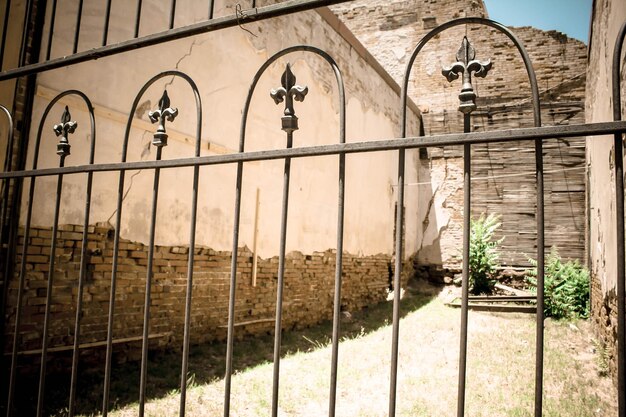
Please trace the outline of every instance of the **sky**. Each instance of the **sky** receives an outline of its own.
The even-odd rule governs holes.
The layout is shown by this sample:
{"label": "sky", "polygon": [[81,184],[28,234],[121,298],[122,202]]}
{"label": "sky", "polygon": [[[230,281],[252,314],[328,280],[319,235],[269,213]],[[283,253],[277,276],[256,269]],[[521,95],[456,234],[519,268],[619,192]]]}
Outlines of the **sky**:
{"label": "sky", "polygon": [[571,37],[587,43],[592,0],[484,0],[490,19],[497,21],[508,26],[531,26],[545,30],[557,30],[566,34]]}

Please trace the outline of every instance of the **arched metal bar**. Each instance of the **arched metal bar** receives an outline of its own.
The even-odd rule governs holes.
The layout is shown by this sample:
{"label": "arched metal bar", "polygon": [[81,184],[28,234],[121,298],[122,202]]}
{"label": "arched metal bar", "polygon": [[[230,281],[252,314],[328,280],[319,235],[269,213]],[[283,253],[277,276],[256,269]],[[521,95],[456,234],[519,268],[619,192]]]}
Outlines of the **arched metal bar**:
{"label": "arched metal bar", "polygon": [[[26,269],[27,251],[30,232],[35,185],[36,181],[33,176],[30,186],[26,220],[18,286],[15,326],[11,359],[7,408],[7,416],[10,416],[15,388],[15,383],[17,359],[17,351],[19,339],[19,330],[21,319],[21,308],[23,297]],[[42,345],[39,386],[37,404],[37,415],[42,416],[45,385],[49,323],[50,307],[54,274],[54,255],[56,248],[56,240],[63,178],[63,174],[59,174],[57,181],[57,190],[54,215],[51,247],[48,274]],[[92,163],[95,143],[95,120],[91,103],[88,97],[79,90],[67,90],[54,97],[45,109],[39,126],[35,144],[33,163],[33,169],[37,168],[43,126],[46,119],[53,106],[62,98],[69,95],[75,95],[79,97],[85,102],[91,118],[91,156],[90,163]],[[59,167],[64,167],[66,154],[62,154],[60,158]],[[92,186],[88,185],[89,191]],[[78,280],[82,279],[82,274]]]}
{"label": "arched metal bar", "polygon": [[[614,138],[616,204],[616,214],[617,282],[618,333],[617,337],[618,387],[618,403],[619,417],[626,417],[626,320],[625,314],[626,303],[625,263],[624,259],[625,253],[624,217],[623,144],[622,133],[615,133]],[[613,121],[621,121],[621,81],[620,74],[623,43],[626,38],[626,21],[620,28],[614,49],[612,68],[612,85]]]}
{"label": "arched metal bar", "polygon": [[[0,210],[0,246],[6,244],[6,248],[0,247],[0,253],[3,253],[3,260],[0,264],[4,266],[3,277],[4,281],[2,294],[0,315],[4,317],[8,299],[8,292],[9,276],[12,270],[12,264],[14,261],[13,253],[15,240],[12,231],[7,229],[7,225],[9,208],[9,195],[11,180],[7,178],[2,181],[3,190],[2,193],[2,202]],[[4,113],[7,119],[8,127],[6,157],[4,171],[6,172],[10,171],[12,167],[13,151],[13,119],[11,114],[6,107],[0,105],[0,112]],[[0,327],[0,334],[4,336],[5,326],[5,320],[1,320]]]}
{"label": "arched metal bar", "polygon": [[[535,139],[537,199],[537,295],[535,410],[535,416],[541,416],[542,410],[543,376],[544,296],[544,217],[542,139]],[[447,29],[464,24],[474,24],[492,27],[504,34],[510,39],[522,57],[529,79],[533,103],[533,115],[535,127],[541,127],[541,118],[538,85],[530,57],[519,40],[512,31],[500,23],[480,17],[467,17],[446,22],[426,34],[418,43],[410,57],[404,75],[401,94],[402,116],[401,137],[406,139],[408,85],[410,74],[416,58],[425,45],[434,37]],[[460,353],[457,416],[463,417],[465,407],[465,390],[467,343],[469,260],[469,234],[471,210],[470,204],[471,196],[471,149],[469,144],[464,144],[464,203],[463,268]],[[398,183],[398,209],[396,215],[396,261],[394,279],[394,291],[392,350],[392,363],[390,389],[389,416],[395,416],[399,327],[399,304],[402,244],[401,233],[403,221],[404,177],[404,169],[405,149],[400,149],[399,154]],[[470,117],[467,113],[464,118],[464,131],[468,134]]]}
{"label": "arched metal bar", "polygon": [[[87,256],[91,198],[93,179],[93,173],[89,172],[87,175],[87,184],[85,198],[85,203],[81,252],[77,300],[74,336],[74,340],[71,375],[69,409],[69,416],[72,417],[75,411],[75,401],[77,385],[77,372],[79,355],[80,337],[80,326],[82,315],[83,296],[87,270]],[[89,165],[94,164],[95,152],[96,135],[94,109],[91,103],[86,96],[82,97],[85,101],[89,110],[90,122],[92,127],[91,134]],[[52,257],[55,252],[51,252]]]}
{"label": "arched metal bar", "polygon": [[[113,339],[113,324],[115,308],[115,297],[117,278],[117,268],[119,257],[119,249],[120,231],[124,194],[125,170],[121,170],[119,174],[112,266],[107,332],[107,349],[105,363],[105,373],[103,395],[102,415],[107,417],[109,401]],[[184,407],[186,396],[186,376],[188,365],[191,299],[197,210],[197,201],[199,177],[199,166],[194,166],[193,182],[190,243],[188,263],[188,278],[186,296],[183,353],[183,361],[181,375],[181,415],[184,415]],[[154,235],[156,223],[156,205],[158,197],[158,186],[160,169],[156,167],[154,181],[151,224],[146,284],[146,295],[144,307],[144,322],[142,352],[142,363],[140,389],[140,415],[144,414],[145,398],[145,386],[147,375],[147,359],[150,297],[152,270],[154,255]],[[200,94],[196,84],[191,77],[184,73],[176,70],[172,70],[159,73],[146,82],[137,94],[132,104],[126,126],[122,148],[121,163],[127,162],[128,143],[134,115],[141,99],[150,86],[160,79],[171,76],[182,78],[190,85],[196,102],[196,114],[197,120],[195,149],[194,154],[197,158],[200,154],[200,148],[202,117],[202,110]],[[162,147],[158,146],[156,160],[160,160]]]}
{"label": "arched metal bar", "polygon": [[[345,172],[345,154],[340,154],[339,167],[337,250],[335,280],[333,323],[333,337],[329,410],[329,415],[334,416],[335,408],[339,334],[343,243]],[[231,384],[233,349],[236,284],[237,256],[239,237],[243,167],[243,162],[238,162],[237,168],[233,239],[230,282],[225,383],[224,417],[228,417],[230,413]],[[338,66],[332,57],[327,53],[319,48],[307,45],[299,45],[290,47],[278,52],[269,58],[259,69],[253,79],[243,108],[240,134],[239,153],[244,153],[247,121],[251,100],[259,80],[268,67],[281,57],[294,52],[308,52],[318,55],[328,62],[334,72],[339,91],[339,114],[340,118],[339,137],[340,143],[345,143],[345,94],[342,76]],[[273,392],[272,415],[276,416],[277,411],[281,333],[282,293],[284,260],[287,204],[285,199],[288,198],[289,162],[291,158],[285,158],[285,185],[283,189],[283,218],[281,226],[281,234],[277,299],[277,314],[275,330]]]}

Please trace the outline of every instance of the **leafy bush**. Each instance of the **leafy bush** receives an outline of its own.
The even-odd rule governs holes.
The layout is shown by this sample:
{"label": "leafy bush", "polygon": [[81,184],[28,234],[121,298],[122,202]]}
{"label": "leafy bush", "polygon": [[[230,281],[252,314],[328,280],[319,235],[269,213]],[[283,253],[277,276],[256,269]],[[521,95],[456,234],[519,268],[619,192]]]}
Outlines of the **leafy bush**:
{"label": "leafy bush", "polygon": [[[589,289],[590,281],[588,271],[576,261],[564,263],[559,255],[557,250],[553,247],[545,262],[544,285],[544,315],[556,318],[589,318]],[[537,260],[529,259],[534,268],[528,271],[529,276],[526,278],[530,285],[531,290],[536,293],[537,287]]]}
{"label": "leafy bush", "polygon": [[471,293],[476,295],[484,293],[488,294],[492,292],[495,284],[494,276],[498,265],[499,255],[498,246],[504,238],[498,240],[494,240],[494,234],[501,224],[498,216],[494,214],[490,214],[486,217],[482,213],[479,219],[471,221],[471,225],[469,255],[469,281]]}

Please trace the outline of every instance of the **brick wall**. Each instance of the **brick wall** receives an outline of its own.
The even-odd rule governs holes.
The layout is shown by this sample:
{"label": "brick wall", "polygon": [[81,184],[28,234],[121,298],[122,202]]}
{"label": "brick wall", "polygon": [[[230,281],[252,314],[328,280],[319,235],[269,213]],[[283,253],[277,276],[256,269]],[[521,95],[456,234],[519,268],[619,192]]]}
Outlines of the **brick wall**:
{"label": "brick wall", "polygon": [[[288,254],[286,263],[283,314],[283,328],[304,327],[332,318],[336,251],[328,250],[309,254],[294,252]],[[191,315],[191,343],[225,339],[226,332],[231,253],[196,247],[194,267],[193,303]],[[177,346],[182,342],[189,247],[156,246],[155,250],[152,288],[150,334],[167,334],[157,341],[161,345]],[[237,335],[265,333],[274,329],[278,258],[258,259],[256,286],[252,286],[252,252],[242,247],[238,254],[237,300],[235,318]],[[51,308],[50,347],[72,345],[82,241],[82,226],[62,225],[58,236]],[[86,280],[81,328],[81,344],[106,340],[113,248],[113,231],[110,227],[90,226]],[[142,331],[148,247],[144,245],[122,239],[119,248],[114,334],[115,339],[140,336]],[[45,228],[32,228],[29,239],[21,332],[20,351],[40,349],[45,305],[52,231]],[[386,299],[390,281],[391,257],[387,255],[363,256],[344,254],[341,310],[353,311]],[[14,325],[18,283],[17,276],[10,282],[7,312],[8,320],[5,351],[9,351]],[[22,260],[18,255],[17,264]]]}
{"label": "brick wall", "polygon": [[[411,72],[409,95],[421,110],[426,135],[463,132],[463,116],[458,110],[461,79],[450,83],[441,74],[442,67],[452,64],[465,34],[474,46],[477,60],[491,59],[493,67],[486,78],[474,79],[478,109],[472,113],[472,131],[495,130],[534,126],[529,82],[521,57],[509,39],[494,29],[485,26],[463,25],[448,30],[433,38],[422,50]],[[534,142],[520,142],[472,146],[472,212],[474,217],[484,212],[502,214],[503,263],[512,266],[529,266],[527,256],[535,256],[536,232],[535,205]],[[373,0],[336,5],[331,8],[396,80],[401,84],[409,57],[420,39],[433,28],[450,20],[468,16],[487,17],[487,12],[481,0],[453,0],[399,1]],[[530,55],[539,85],[543,125],[584,124],[584,107],[587,49],[585,44],[555,31],[544,31],[529,27],[512,28]],[[573,138],[565,141],[545,141],[544,146],[546,245],[558,247],[563,257],[584,261],[585,257],[585,138]],[[433,181],[427,192],[420,190],[429,208],[421,220],[425,235],[436,236],[435,240],[423,244],[418,258],[424,264],[434,264],[454,270],[460,269],[461,258],[458,246],[462,239],[462,206],[463,200],[462,147],[429,148],[427,158],[421,159],[426,168],[425,177],[406,181],[422,183],[439,177],[443,182]]]}

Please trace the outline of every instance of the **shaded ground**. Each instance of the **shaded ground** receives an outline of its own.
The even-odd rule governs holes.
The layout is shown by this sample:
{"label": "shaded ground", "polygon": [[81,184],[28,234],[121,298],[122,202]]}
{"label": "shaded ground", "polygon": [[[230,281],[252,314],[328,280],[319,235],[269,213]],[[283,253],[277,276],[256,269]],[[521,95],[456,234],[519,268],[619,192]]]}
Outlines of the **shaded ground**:
{"label": "shaded ground", "polygon": [[[452,295],[424,285],[416,285],[402,299],[399,356],[397,416],[455,416],[456,410],[460,312],[443,304]],[[469,327],[466,416],[532,416],[534,404],[535,315],[470,312]],[[616,417],[616,390],[608,378],[599,376],[599,355],[595,352],[588,321],[558,322],[547,320],[545,333],[544,416]],[[343,417],[379,417],[388,414],[389,373],[391,350],[391,300],[360,312],[343,316],[338,372],[337,415]],[[331,323],[325,323],[306,330],[285,332],[278,415],[315,417],[328,415]],[[231,415],[241,417],[270,416],[273,336],[265,336],[236,341],[235,352]],[[215,416],[223,414],[223,379],[225,344],[210,344],[193,348],[190,359],[187,404],[187,416]],[[146,414],[150,416],[178,415],[179,399],[180,352],[170,352],[151,355]],[[114,416],[136,416],[137,410],[139,364],[126,364],[115,368],[111,398],[116,408]],[[101,372],[87,372],[81,377],[80,410],[86,415],[97,413],[101,406]],[[54,415],[63,415],[64,402],[59,401]],[[63,399],[68,396],[62,389],[49,395]]]}

